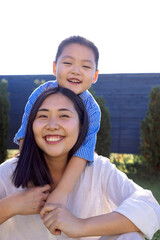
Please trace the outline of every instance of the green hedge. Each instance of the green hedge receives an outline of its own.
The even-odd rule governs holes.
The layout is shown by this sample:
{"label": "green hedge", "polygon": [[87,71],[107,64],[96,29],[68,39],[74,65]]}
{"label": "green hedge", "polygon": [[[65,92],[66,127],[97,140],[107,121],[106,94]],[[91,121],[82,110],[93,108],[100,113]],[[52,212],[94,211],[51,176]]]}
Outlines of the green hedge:
{"label": "green hedge", "polygon": [[0,89],[0,163],[2,163],[5,159],[7,155],[7,142],[8,138],[9,124],[9,97],[8,99],[9,93],[7,91],[8,84],[7,80],[3,79],[1,80]]}
{"label": "green hedge", "polygon": [[140,136],[141,134],[140,150],[143,157],[143,160],[147,167],[148,171],[151,171],[156,173],[160,172],[160,86],[155,86],[157,87],[153,87],[150,93],[150,101],[148,106],[148,110],[146,114],[146,116],[141,123],[141,127]]}

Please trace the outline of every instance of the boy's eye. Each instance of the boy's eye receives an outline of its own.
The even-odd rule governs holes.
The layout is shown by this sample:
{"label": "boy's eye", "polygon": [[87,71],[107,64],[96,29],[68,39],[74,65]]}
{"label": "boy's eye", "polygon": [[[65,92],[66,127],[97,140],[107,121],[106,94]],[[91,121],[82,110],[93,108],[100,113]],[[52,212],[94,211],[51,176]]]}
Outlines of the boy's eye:
{"label": "boy's eye", "polygon": [[83,65],[84,68],[91,69],[91,67],[86,65]]}
{"label": "boy's eye", "polygon": [[63,62],[63,64],[67,65],[71,65],[71,63],[69,62]]}

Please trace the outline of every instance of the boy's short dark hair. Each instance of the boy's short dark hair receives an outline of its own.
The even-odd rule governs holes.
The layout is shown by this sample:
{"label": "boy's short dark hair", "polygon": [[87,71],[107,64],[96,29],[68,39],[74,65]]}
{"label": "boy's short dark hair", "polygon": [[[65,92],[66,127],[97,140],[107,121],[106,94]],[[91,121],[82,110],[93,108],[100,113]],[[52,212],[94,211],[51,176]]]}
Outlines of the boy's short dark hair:
{"label": "boy's short dark hair", "polygon": [[75,43],[86,46],[87,47],[91,49],[92,49],[93,52],[95,56],[96,70],[98,67],[99,53],[98,49],[95,45],[94,43],[87,39],[83,37],[79,36],[72,36],[70,37],[65,39],[59,44],[58,49],[56,55],[55,62],[57,63],[59,57],[62,53],[65,47],[70,44]]}

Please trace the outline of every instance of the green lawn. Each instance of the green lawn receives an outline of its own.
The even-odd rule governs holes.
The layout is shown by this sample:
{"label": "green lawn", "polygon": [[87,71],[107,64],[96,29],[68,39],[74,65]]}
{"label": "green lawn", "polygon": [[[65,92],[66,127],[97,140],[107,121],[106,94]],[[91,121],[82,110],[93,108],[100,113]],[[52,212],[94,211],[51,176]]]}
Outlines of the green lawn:
{"label": "green lawn", "polygon": [[[154,196],[159,203],[160,205],[160,175],[156,176],[152,174],[146,175],[142,168],[137,174],[134,168],[132,168],[132,165],[134,161],[139,162],[141,161],[139,157],[140,156],[129,154],[111,154],[110,158],[112,162],[114,162],[120,170],[125,172],[128,176],[131,179],[139,185],[145,189],[151,190]],[[160,240],[160,229],[154,236],[152,239],[153,240]],[[128,169],[131,169],[131,172],[128,171]],[[135,173],[130,173],[133,172]]]}
{"label": "green lawn", "polygon": [[[111,161],[116,163],[117,167],[121,170],[127,173],[128,177],[130,178],[139,185],[146,189],[147,189],[151,190],[154,196],[160,204],[160,174],[159,176],[151,175],[145,175],[145,173],[143,171],[141,174],[137,173],[132,174],[128,172],[126,167],[128,163],[129,164],[131,164],[135,161],[133,160],[139,161],[137,156],[135,156],[131,154],[111,154]],[[17,153],[18,153],[18,150],[8,150],[8,159]],[[160,229],[154,236],[152,239],[153,240],[160,240]],[[131,167],[130,169],[132,169]]]}
{"label": "green lawn", "polygon": [[[128,174],[129,179],[130,178],[139,185],[146,189],[147,189],[151,190],[154,196],[157,200],[159,203],[160,205],[160,177],[152,176],[143,176],[143,177],[139,175],[135,174],[136,175],[130,174]],[[160,240],[160,229],[154,236],[152,239],[153,240]]]}
{"label": "green lawn", "polygon": [[11,149],[13,150],[8,150],[7,153],[7,159],[12,157],[18,153],[19,153],[19,150],[13,149],[15,150]]}

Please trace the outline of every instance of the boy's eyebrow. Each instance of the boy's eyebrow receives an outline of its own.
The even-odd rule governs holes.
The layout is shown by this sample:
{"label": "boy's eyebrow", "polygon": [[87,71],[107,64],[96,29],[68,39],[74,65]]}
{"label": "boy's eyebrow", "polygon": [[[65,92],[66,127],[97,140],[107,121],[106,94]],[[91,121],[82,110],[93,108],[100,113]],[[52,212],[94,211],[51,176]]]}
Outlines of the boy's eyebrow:
{"label": "boy's eyebrow", "polygon": [[[74,58],[74,57],[67,55],[66,55],[62,57],[62,59],[67,58],[75,59]],[[83,59],[82,61],[88,62],[92,64],[93,64],[93,61],[92,61],[88,59]]]}
{"label": "boy's eyebrow", "polygon": [[82,60],[85,62],[87,62],[93,64],[93,61],[86,59]]}

